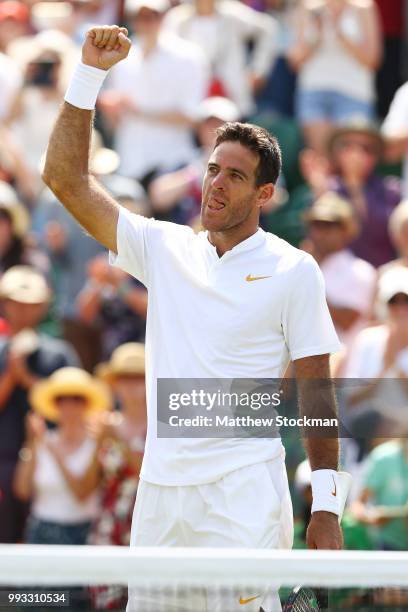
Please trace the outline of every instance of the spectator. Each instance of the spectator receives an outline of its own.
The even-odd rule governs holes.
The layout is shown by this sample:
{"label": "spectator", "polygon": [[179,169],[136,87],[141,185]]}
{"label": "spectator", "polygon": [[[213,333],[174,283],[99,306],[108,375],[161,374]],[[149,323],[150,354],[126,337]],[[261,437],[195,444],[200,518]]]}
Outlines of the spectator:
{"label": "spectator", "polygon": [[[105,445],[102,446],[99,458],[102,470],[101,509],[90,533],[89,543],[95,545],[114,545],[129,546],[131,523],[143,454],[146,431],[146,412],[144,372],[145,368],[144,344],[130,343],[120,346],[113,353],[109,362],[99,366],[96,371],[99,377],[110,384],[119,403],[120,412],[112,414],[111,424],[105,429]],[[127,589],[122,586],[99,586],[91,589],[95,609],[106,609],[119,608],[127,603]]]}
{"label": "spectator", "polygon": [[375,269],[367,262],[355,256],[348,247],[358,233],[359,229],[354,217],[353,210],[350,204],[334,193],[327,192],[317,200],[307,212],[305,216],[308,226],[308,237],[301,246],[315,257],[322,271],[326,287],[326,295],[331,315],[340,339],[346,346],[350,346],[356,334],[364,325],[367,321],[373,297],[376,279]]}
{"label": "spectator", "polygon": [[2,492],[0,500],[0,542],[5,543],[17,542],[22,534],[24,508],[12,494],[11,479],[24,438],[24,418],[29,408],[27,396],[32,386],[39,378],[48,376],[56,369],[64,366],[77,364],[77,359],[73,351],[66,343],[37,333],[36,328],[45,315],[51,297],[51,293],[42,275],[29,267],[17,266],[8,270],[0,280],[0,294],[2,311],[9,328],[9,338],[0,338],[0,488]]}
{"label": "spectator", "polygon": [[7,0],[0,3],[0,89],[1,93],[0,100],[0,122],[4,121],[10,111],[11,104],[21,85],[22,77],[20,70],[18,66],[7,53],[7,49],[9,42],[21,34],[21,27],[23,27],[25,32],[28,21],[28,10],[22,3],[12,0]]}
{"label": "spectator", "polygon": [[[27,415],[27,437],[21,452],[14,479],[14,491],[22,501],[31,501],[31,509],[26,531],[26,542],[34,544],[85,544],[91,521],[96,518],[98,511],[98,499],[96,491],[98,466],[96,456],[97,441],[91,436],[86,427],[87,417],[96,412],[106,410],[110,407],[110,394],[103,384],[81,369],[68,367],[57,370],[48,378],[35,384],[30,393],[30,402],[35,412]],[[85,484],[79,481],[82,474],[86,472],[93,462],[93,470],[88,475],[89,482]],[[46,429],[46,420],[57,424],[53,430]]]}
{"label": "spectator", "polygon": [[[191,3],[184,2],[170,11],[166,17],[166,26],[180,36],[199,45],[205,54],[211,67],[213,80],[209,95],[225,95],[235,102],[242,116],[248,116],[255,111],[253,95],[265,85],[267,76],[272,67],[276,52],[278,29],[277,22],[271,16],[259,13],[237,0],[195,0]],[[252,57],[249,66],[247,66],[247,47],[249,40],[254,42]]]}
{"label": "spectator", "polygon": [[197,106],[204,97],[207,85],[207,71],[204,59],[199,48],[163,31],[162,24],[163,16],[168,7],[167,0],[129,0],[126,6],[129,21],[137,36],[126,62],[121,63],[114,67],[108,81],[108,90],[100,97],[99,106],[114,128],[115,146],[121,160],[119,173],[141,181],[146,188],[150,179],[156,172],[172,170],[187,163],[193,154],[194,149],[191,134],[194,116]]}
{"label": "spectator", "polygon": [[334,126],[348,121],[352,116],[359,115],[369,120],[373,119],[375,88],[374,78],[381,59],[381,42],[378,13],[374,1],[359,2],[355,0],[325,0],[315,1],[307,0],[300,4],[298,11],[295,43],[288,53],[288,57],[293,68],[298,71],[298,83],[297,116],[303,128],[307,145],[319,152],[323,152]]}
{"label": "spectator", "polygon": [[404,198],[408,198],[408,81],[397,90],[382,128],[387,147],[387,156],[390,161],[395,161],[404,160],[404,165],[403,194]]}
{"label": "spectator", "polygon": [[[408,471],[408,445],[404,437],[400,439],[390,440],[376,447],[367,458],[367,463],[363,481],[363,488],[359,497],[353,504],[352,509],[354,516],[362,523],[372,526],[376,547],[385,550],[408,550],[408,531],[406,525],[406,516],[403,511],[403,507],[407,508],[408,500],[408,493],[406,484]],[[400,511],[399,518],[397,513],[398,507]]]}
{"label": "spectator", "polygon": [[184,167],[171,173],[167,173],[153,180],[150,186],[149,194],[155,218],[164,220],[187,224],[194,220],[199,213],[201,205],[201,187],[207,164],[215,139],[215,130],[228,121],[237,121],[239,117],[239,110],[233,102],[225,98],[219,97],[206,98],[199,106],[197,111],[196,136],[200,148],[191,163]]}
{"label": "spectator", "polygon": [[383,140],[377,128],[372,124],[355,120],[335,130],[328,144],[329,163],[323,158],[312,152],[307,152],[303,165],[303,171],[314,193],[318,195],[328,189],[333,190],[351,202],[362,231],[350,247],[354,254],[377,267],[393,259],[395,254],[387,229],[388,221],[391,213],[401,198],[400,183],[396,177],[382,177],[376,174],[376,166],[382,158]]}
{"label": "spectator", "polygon": [[[5,0],[0,3],[0,52],[7,53],[8,47],[10,43],[23,36],[28,34],[30,26],[29,19],[29,11],[27,7],[24,3],[17,0]],[[11,73],[7,75],[11,82],[15,76]]]}
{"label": "spectator", "polygon": [[33,265],[47,272],[46,257],[42,254],[30,248],[25,244],[25,235],[28,229],[30,220],[27,212],[23,205],[18,201],[16,192],[11,186],[0,180],[0,274],[12,267],[16,265]]}
{"label": "spectator", "polygon": [[389,234],[394,247],[399,256],[399,257],[380,267],[379,270],[380,275],[395,267],[408,267],[408,200],[403,201],[395,208],[390,216],[388,226]]}
{"label": "spectator", "polygon": [[87,325],[96,325],[101,330],[102,350],[103,359],[107,359],[115,348],[121,344],[128,342],[144,340],[147,305],[147,292],[141,283],[124,272],[110,266],[107,255],[101,254],[88,263],[88,279],[77,300],[77,307],[80,320]]}
{"label": "spectator", "polygon": [[265,86],[258,91],[256,97],[257,113],[274,113],[280,116],[293,118],[296,84],[296,75],[288,63],[287,52],[293,43],[294,27],[294,19],[296,0],[265,0],[264,4],[266,12],[276,20],[278,27],[275,35],[276,41],[276,60],[267,74]]}
{"label": "spectator", "polygon": [[370,327],[360,332],[355,341],[346,372],[347,376],[355,378],[374,378],[370,393],[374,393],[377,385],[385,377],[406,377],[408,373],[408,270],[404,268],[393,268],[383,274],[379,280],[379,300],[387,308],[387,318],[384,324],[374,327]]}
{"label": "spectator", "polygon": [[[24,155],[25,162],[30,170],[35,173],[37,180],[36,193],[38,194],[42,186],[38,170],[41,157],[46,149],[50,133],[58,112],[62,97],[61,70],[65,50],[61,44],[61,37],[64,42],[66,38],[60,33],[46,32],[31,38],[18,50],[25,53],[24,83],[17,95],[11,107],[7,121],[16,143],[20,150]],[[41,114],[37,111],[41,107]]]}

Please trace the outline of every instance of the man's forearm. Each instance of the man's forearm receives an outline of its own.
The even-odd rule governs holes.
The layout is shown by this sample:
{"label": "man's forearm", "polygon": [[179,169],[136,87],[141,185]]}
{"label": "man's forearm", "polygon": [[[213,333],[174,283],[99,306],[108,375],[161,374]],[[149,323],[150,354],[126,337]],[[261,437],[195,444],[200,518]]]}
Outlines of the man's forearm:
{"label": "man's forearm", "polygon": [[[297,382],[300,415],[308,417],[322,419],[338,419],[337,408],[333,382],[330,376],[329,355],[322,355],[295,360],[294,365]],[[304,427],[302,433],[306,450],[308,455],[312,470],[323,469],[338,469],[339,450],[338,435],[338,425],[329,427]]]}
{"label": "man's forearm", "polygon": [[[304,443],[312,471],[320,469],[329,469],[338,470],[339,455],[338,426],[314,426],[303,428]],[[333,385],[331,384],[330,380],[306,380],[304,381],[299,381],[300,409],[301,415],[306,417],[322,419],[337,419],[337,409]]]}

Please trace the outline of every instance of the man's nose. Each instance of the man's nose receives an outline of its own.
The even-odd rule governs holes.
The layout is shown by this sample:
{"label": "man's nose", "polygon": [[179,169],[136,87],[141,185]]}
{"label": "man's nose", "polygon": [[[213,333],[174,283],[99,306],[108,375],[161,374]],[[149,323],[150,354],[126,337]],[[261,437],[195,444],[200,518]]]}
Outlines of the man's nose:
{"label": "man's nose", "polygon": [[220,189],[224,189],[225,187],[225,175],[220,171],[213,177],[212,182],[212,186],[215,188]]}

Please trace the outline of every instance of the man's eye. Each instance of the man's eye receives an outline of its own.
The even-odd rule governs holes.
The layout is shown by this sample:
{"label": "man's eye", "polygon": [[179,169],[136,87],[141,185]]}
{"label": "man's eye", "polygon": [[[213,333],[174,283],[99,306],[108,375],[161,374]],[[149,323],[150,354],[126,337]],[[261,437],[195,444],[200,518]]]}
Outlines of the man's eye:
{"label": "man's eye", "polygon": [[209,174],[216,174],[217,170],[216,167],[211,166],[207,168],[209,169],[207,170]]}
{"label": "man's eye", "polygon": [[236,173],[232,173],[232,177],[235,179],[239,179],[242,180],[242,176]]}

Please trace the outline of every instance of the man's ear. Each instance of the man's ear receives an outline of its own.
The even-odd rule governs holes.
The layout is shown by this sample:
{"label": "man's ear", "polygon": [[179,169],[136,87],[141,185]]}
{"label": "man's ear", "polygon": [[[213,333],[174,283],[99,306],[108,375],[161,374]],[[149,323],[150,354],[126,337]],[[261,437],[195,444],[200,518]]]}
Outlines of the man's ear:
{"label": "man's ear", "polygon": [[261,185],[258,189],[258,196],[257,205],[260,209],[270,201],[274,194],[275,189],[275,185],[272,183],[265,183],[267,184]]}

